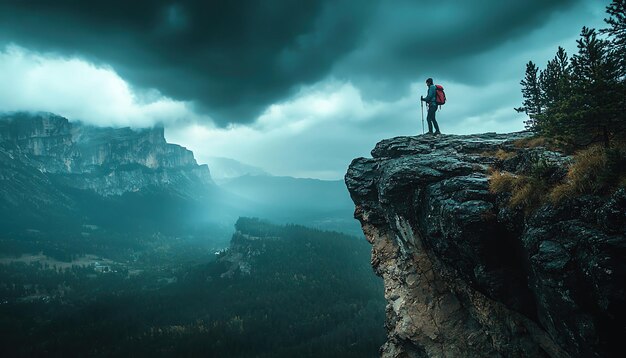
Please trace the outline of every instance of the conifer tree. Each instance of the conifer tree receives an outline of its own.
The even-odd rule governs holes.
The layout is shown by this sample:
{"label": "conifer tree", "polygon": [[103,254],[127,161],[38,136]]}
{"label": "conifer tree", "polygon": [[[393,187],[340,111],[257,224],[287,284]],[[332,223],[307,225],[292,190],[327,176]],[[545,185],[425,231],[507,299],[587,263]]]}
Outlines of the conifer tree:
{"label": "conifer tree", "polygon": [[539,124],[537,121],[542,112],[541,90],[539,85],[538,70],[537,66],[531,61],[529,61],[526,68],[525,78],[520,83],[522,87],[522,94],[524,99],[522,107],[516,108],[516,111],[528,113],[529,119],[525,123],[527,129],[534,130],[538,128]]}
{"label": "conifer tree", "polygon": [[626,113],[626,0],[613,0],[606,10],[609,17],[604,20],[610,27],[601,30],[601,33],[607,34],[610,40],[609,47],[609,54],[619,66],[616,100],[618,101],[614,107],[615,114],[617,118],[615,123],[613,123],[612,134],[615,139],[621,142],[626,142],[626,120],[623,118]]}
{"label": "conifer tree", "polygon": [[542,102],[547,109],[552,108],[561,99],[569,94],[570,87],[571,75],[568,56],[564,48],[559,47],[555,58],[549,61],[545,70],[540,71],[540,81]]}
{"label": "conifer tree", "polygon": [[563,113],[566,113],[572,103],[572,79],[571,68],[568,56],[564,48],[559,47],[555,57],[549,61],[545,70],[541,71],[540,75],[541,97],[545,108],[543,114],[540,115],[537,122],[541,124],[536,128],[535,132],[555,138],[563,140],[562,126],[566,119]]}
{"label": "conifer tree", "polygon": [[527,65],[525,78],[521,82],[524,101],[522,107],[515,110],[529,114],[529,120],[525,122],[527,128],[551,138],[559,140],[572,147],[583,147],[593,143],[602,142],[608,148],[612,140],[622,143],[626,141],[626,121],[623,117],[626,113],[626,0],[614,0],[606,9],[610,17],[605,20],[609,27],[598,32],[607,36],[603,38],[595,29],[583,27],[580,38],[577,42],[578,51],[570,59],[563,48],[559,47],[556,55],[537,76],[538,69],[531,60]]}
{"label": "conifer tree", "polygon": [[572,57],[573,88],[576,95],[575,101],[580,104],[569,114],[571,119],[564,129],[574,144],[582,146],[601,141],[608,147],[610,138],[621,115],[619,111],[619,104],[622,100],[619,96],[619,66],[615,57],[610,55],[609,41],[598,38],[596,30],[583,27],[581,34],[581,38],[577,41],[578,53]]}
{"label": "conifer tree", "polygon": [[621,77],[626,76],[626,0],[613,0],[611,4],[607,8],[607,14],[610,16],[604,20],[610,27],[601,30],[601,33],[606,34],[611,38],[611,48],[620,63]]}

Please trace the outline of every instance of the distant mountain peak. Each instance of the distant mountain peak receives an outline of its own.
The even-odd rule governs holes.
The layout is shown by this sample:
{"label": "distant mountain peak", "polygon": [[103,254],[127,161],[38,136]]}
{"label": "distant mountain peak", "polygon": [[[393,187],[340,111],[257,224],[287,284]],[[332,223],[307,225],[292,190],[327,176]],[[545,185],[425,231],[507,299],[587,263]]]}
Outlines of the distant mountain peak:
{"label": "distant mountain peak", "polygon": [[120,195],[126,192],[135,192],[148,187],[171,187],[179,190],[188,186],[213,185],[207,165],[198,165],[192,152],[181,146],[165,142],[163,127],[137,129],[125,128],[102,128],[69,121],[64,117],[44,112],[15,112],[0,115],[0,147],[12,158],[43,173],[56,174],[55,179],[60,180],[64,185],[78,189],[91,190],[103,196]]}
{"label": "distant mountain peak", "polygon": [[231,158],[221,157],[208,157],[206,160],[212,171],[212,178],[219,184],[230,181],[235,178],[246,176],[267,176],[272,175],[261,168],[244,163]]}

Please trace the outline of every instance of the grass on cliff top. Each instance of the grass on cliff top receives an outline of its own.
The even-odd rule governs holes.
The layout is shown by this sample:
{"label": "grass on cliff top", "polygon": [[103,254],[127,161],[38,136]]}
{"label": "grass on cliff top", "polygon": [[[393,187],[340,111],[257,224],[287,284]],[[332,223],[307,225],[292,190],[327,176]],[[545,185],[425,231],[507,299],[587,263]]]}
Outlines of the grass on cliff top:
{"label": "grass on cliff top", "polygon": [[546,145],[549,141],[546,137],[536,136],[532,136],[534,137],[530,137],[519,139],[515,141],[514,142],[514,146],[518,148],[528,148],[545,147]]}
{"label": "grass on cliff top", "polygon": [[498,149],[497,151],[486,151],[479,154],[482,156],[489,157],[493,157],[503,161],[514,157],[518,154],[517,153],[513,151],[506,151],[502,149]]}
{"label": "grass on cliff top", "polygon": [[489,186],[489,190],[493,193],[500,193],[507,192],[511,193],[508,203],[509,208],[521,208],[527,215],[536,208],[543,203],[543,197],[545,196],[546,188],[545,182],[538,178],[532,176],[522,175],[516,175],[506,172],[495,170],[490,177]]}
{"label": "grass on cliff top", "polygon": [[527,214],[546,202],[557,204],[566,199],[588,194],[599,195],[607,195],[622,187],[626,187],[626,145],[605,148],[599,145],[594,145],[573,154],[573,160],[564,179],[557,183],[550,183],[550,171],[549,164],[538,161],[528,173],[515,174],[492,169],[488,187],[492,193],[510,193],[508,206],[512,208],[521,208]]}
{"label": "grass on cliff top", "polygon": [[605,148],[600,145],[594,145],[575,153],[573,163],[569,168],[565,180],[550,191],[549,198],[553,203],[557,203],[565,199],[580,195],[591,194],[596,194],[601,195],[610,193],[620,187],[626,187],[626,146],[609,148]]}
{"label": "grass on cliff top", "polygon": [[534,148],[543,147],[549,150],[554,151],[567,151],[567,146],[553,139],[542,136],[533,136],[530,137],[519,139],[513,142],[513,145],[517,148],[528,148],[526,149]]}

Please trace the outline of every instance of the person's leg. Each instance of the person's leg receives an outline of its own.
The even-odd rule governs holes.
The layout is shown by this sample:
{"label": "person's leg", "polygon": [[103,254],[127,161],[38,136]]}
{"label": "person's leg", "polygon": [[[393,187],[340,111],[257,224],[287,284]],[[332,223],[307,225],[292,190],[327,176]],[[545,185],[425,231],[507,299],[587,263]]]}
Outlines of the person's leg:
{"label": "person's leg", "polygon": [[[437,107],[436,105],[429,105],[428,110],[427,120],[429,129],[428,133],[433,133],[433,122],[436,123],[435,120],[435,114]],[[436,124],[435,123],[435,128],[438,128]]]}

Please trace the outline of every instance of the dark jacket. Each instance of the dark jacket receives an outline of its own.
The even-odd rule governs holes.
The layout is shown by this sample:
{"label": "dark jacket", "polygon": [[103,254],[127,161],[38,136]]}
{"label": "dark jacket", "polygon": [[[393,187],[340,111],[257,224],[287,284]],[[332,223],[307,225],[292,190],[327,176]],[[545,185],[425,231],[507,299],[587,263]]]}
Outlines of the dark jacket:
{"label": "dark jacket", "polygon": [[428,87],[428,91],[427,95],[423,100],[427,103],[431,105],[436,105],[436,86],[433,84]]}

